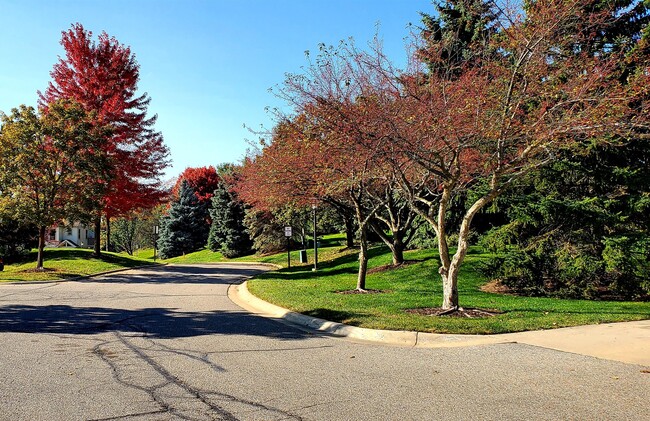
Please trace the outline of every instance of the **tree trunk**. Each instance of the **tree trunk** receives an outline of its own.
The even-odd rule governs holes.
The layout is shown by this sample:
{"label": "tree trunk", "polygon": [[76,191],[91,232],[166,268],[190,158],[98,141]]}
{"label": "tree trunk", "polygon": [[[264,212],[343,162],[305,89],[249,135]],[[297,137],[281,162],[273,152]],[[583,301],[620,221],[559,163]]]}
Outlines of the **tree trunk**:
{"label": "tree trunk", "polygon": [[360,244],[359,261],[359,269],[356,289],[360,291],[365,291],[366,285],[366,278],[368,263],[368,248],[366,227],[362,227],[360,230],[360,236],[359,240]]}
{"label": "tree trunk", "polygon": [[108,253],[110,250],[110,238],[111,234],[110,229],[110,219],[108,215],[106,217],[106,243],[105,248]]}
{"label": "tree trunk", "polygon": [[404,263],[404,244],[403,240],[404,234],[401,230],[397,229],[391,228],[391,235],[390,239],[380,228],[377,228],[374,224],[370,224],[373,230],[389,248],[391,250],[393,266],[398,266]]}
{"label": "tree trunk", "polygon": [[96,257],[100,257],[101,255],[100,237],[101,227],[101,216],[98,214],[94,222],[95,237],[94,250],[94,256]]}
{"label": "tree trunk", "polygon": [[443,285],[443,298],[442,309],[448,310],[457,309],[459,308],[458,285],[458,270],[454,270],[446,274],[441,273]]}
{"label": "tree trunk", "polygon": [[37,263],[36,270],[44,270],[43,262],[44,264],[44,255],[45,239],[46,227],[42,225],[39,229],[38,251],[37,258]]}
{"label": "tree trunk", "polygon": [[469,246],[468,238],[469,238],[471,222],[478,211],[493,199],[496,195],[498,191],[494,190],[487,195],[479,199],[468,209],[463,218],[459,231],[457,248],[456,252],[448,265],[442,265],[440,271],[443,282],[443,300],[442,309],[455,309],[459,308],[458,287],[458,278],[459,270],[467,253]]}
{"label": "tree trunk", "polygon": [[352,217],[345,216],[344,219],[345,228],[346,236],[346,247],[351,248],[355,247],[354,246],[354,222]]}
{"label": "tree trunk", "polygon": [[391,251],[392,253],[393,266],[397,266],[404,263],[404,244],[401,237],[395,233],[393,233],[393,239]]}

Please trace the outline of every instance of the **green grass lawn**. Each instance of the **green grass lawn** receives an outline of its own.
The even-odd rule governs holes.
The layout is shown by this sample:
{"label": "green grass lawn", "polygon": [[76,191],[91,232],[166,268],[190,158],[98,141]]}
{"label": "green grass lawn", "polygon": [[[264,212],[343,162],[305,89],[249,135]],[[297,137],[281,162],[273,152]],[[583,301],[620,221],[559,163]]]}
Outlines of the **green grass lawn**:
{"label": "green grass lawn", "polygon": [[153,263],[146,252],[139,256],[129,256],[125,254],[102,252],[101,258],[93,257],[92,250],[73,248],[50,248],[44,250],[44,265],[45,271],[39,272],[34,271],[36,264],[36,251],[32,251],[21,263],[6,265],[4,271],[0,273],[0,282],[23,281],[45,281],[66,279],[119,269],[144,265]]}
{"label": "green grass lawn", "polygon": [[[368,275],[366,288],[385,291],[378,294],[340,294],[336,292],[355,288],[357,269],[356,255],[341,256],[320,265],[320,270],[314,273],[309,268],[299,267],[266,273],[249,282],[249,289],[256,296],[286,308],[309,315],[360,327],[395,330],[412,330],[426,332],[489,334],[553,328],[589,324],[650,319],[650,302],[614,302],[522,297],[482,292],[479,287],[488,281],[475,270],[477,263],[490,256],[472,248],[461,273],[459,289],[461,307],[499,310],[504,313],[493,317],[472,319],[449,317],[435,317],[406,313],[405,309],[439,307],[442,302],[442,290],[435,250],[407,252],[406,259],[417,261],[398,269],[376,272]],[[383,246],[371,249],[370,268],[390,264],[390,254]]]}
{"label": "green grass lawn", "polygon": [[[218,252],[213,252],[207,249],[204,249],[196,252],[164,260],[163,262],[174,264],[194,264],[207,263],[230,262],[249,262],[273,264],[282,268],[287,268],[288,262],[288,258],[286,252],[264,256],[256,255],[252,255],[229,259],[224,257]],[[319,256],[319,260],[326,261],[345,255],[357,252],[346,250],[342,250],[344,240],[341,235],[329,235],[320,240],[321,246],[318,252]],[[290,256],[292,268],[299,268],[308,269],[313,267],[313,249],[307,249],[308,263],[300,263],[300,258],[299,249],[291,251]]]}

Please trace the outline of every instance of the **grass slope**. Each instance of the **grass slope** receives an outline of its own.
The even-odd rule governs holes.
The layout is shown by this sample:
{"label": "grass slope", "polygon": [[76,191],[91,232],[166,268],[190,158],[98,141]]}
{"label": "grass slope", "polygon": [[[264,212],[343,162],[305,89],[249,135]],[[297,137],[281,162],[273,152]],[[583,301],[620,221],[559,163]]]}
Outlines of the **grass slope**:
{"label": "grass slope", "polygon": [[39,272],[34,271],[36,264],[36,252],[31,252],[22,262],[5,266],[4,272],[0,272],[0,282],[17,281],[45,281],[66,279],[124,268],[139,266],[154,263],[145,256],[130,256],[122,254],[103,252],[100,258],[93,257],[92,250],[71,248],[53,248],[44,250],[44,265],[45,271]]}
{"label": "grass slope", "polygon": [[[180,264],[220,263],[227,262],[244,262],[267,263],[276,265],[282,268],[286,268],[288,264],[287,252],[283,252],[266,256],[252,255],[229,259],[224,257],[218,252],[213,252],[207,249],[204,249],[196,252],[164,260],[165,263]],[[338,235],[329,235],[320,241],[322,247],[318,249],[319,261],[327,261],[343,255],[353,253],[353,251],[341,251],[342,236]],[[313,266],[313,249],[307,249],[307,253],[308,263],[300,263],[300,259],[299,250],[292,250],[290,254],[291,264],[292,268],[302,267],[305,271]]]}
{"label": "grass slope", "polygon": [[[438,264],[434,250],[407,252],[406,259],[419,261],[397,269],[368,274],[367,288],[385,291],[380,294],[341,294],[336,292],[355,288],[357,266],[356,255],[342,256],[321,265],[319,271],[315,273],[300,267],[266,273],[249,282],[249,288],[252,293],[265,300],[301,313],[360,327],[395,330],[412,330],[426,332],[488,334],[544,329],[589,324],[646,319],[650,318],[650,302],[614,302],[522,297],[481,292],[479,288],[487,281],[475,269],[478,263],[489,256],[473,249],[468,256],[460,277],[459,287],[460,305],[466,308],[479,308],[499,310],[505,313],[493,317],[472,319],[448,317],[436,317],[406,313],[405,309],[439,307],[442,301],[442,286],[437,272]],[[370,268],[390,264],[390,254],[383,248],[373,248]]]}

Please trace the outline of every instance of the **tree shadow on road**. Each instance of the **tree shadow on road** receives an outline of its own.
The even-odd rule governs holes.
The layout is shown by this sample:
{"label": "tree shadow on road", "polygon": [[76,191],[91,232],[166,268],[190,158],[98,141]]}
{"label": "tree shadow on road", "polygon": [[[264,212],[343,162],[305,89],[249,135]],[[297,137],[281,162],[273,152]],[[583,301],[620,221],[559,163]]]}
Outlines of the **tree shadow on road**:
{"label": "tree shadow on road", "polygon": [[93,283],[101,282],[106,283],[158,284],[228,284],[239,283],[246,279],[263,273],[266,270],[258,268],[242,268],[218,266],[166,266],[146,268],[143,272],[132,271],[122,272],[106,275],[99,278],[93,278],[82,281]]}
{"label": "tree shadow on road", "polygon": [[11,305],[0,307],[0,332],[68,334],[96,334],[113,331],[138,334],[148,337],[162,339],[191,337],[205,335],[239,335],[268,337],[283,340],[300,340],[312,337],[310,334],[278,322],[244,312],[234,311],[185,312],[162,308],[151,308],[132,310],[95,307],[75,307],[64,305],[33,306],[29,305]]}

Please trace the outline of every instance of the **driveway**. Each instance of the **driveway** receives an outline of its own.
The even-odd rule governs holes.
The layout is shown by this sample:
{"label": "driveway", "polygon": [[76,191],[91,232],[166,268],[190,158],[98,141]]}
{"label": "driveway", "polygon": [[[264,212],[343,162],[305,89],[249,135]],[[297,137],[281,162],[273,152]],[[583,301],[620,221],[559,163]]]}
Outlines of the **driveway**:
{"label": "driveway", "polygon": [[262,271],[263,267],[224,265],[171,266],[123,272],[83,281],[40,284],[0,285],[0,420],[417,420],[572,419],[609,420],[650,419],[650,377],[644,367],[521,344],[500,344],[440,349],[410,348],[361,343],[320,335],[243,311],[227,298],[228,286]]}

